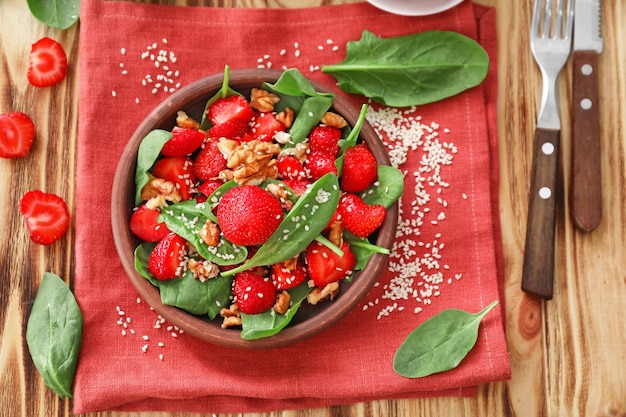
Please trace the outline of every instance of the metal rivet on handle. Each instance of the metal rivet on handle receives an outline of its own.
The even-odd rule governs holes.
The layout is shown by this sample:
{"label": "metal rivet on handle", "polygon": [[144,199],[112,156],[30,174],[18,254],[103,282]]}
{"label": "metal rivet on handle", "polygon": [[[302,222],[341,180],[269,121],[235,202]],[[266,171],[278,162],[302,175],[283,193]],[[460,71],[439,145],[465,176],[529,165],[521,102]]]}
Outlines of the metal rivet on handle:
{"label": "metal rivet on handle", "polygon": [[592,106],[592,102],[590,99],[586,98],[585,98],[581,100],[580,105],[583,110],[587,110],[591,108]]}
{"label": "metal rivet on handle", "polygon": [[543,154],[548,155],[550,155],[554,153],[555,148],[553,144],[549,142],[545,142],[542,146],[541,149]]}
{"label": "metal rivet on handle", "polygon": [[593,69],[592,65],[588,64],[584,64],[581,68],[581,70],[582,74],[587,76],[592,74],[593,70]]}
{"label": "metal rivet on handle", "polygon": [[544,199],[545,200],[549,199],[551,197],[552,193],[551,189],[547,187],[542,187],[541,189],[540,187],[539,194],[540,198]]}

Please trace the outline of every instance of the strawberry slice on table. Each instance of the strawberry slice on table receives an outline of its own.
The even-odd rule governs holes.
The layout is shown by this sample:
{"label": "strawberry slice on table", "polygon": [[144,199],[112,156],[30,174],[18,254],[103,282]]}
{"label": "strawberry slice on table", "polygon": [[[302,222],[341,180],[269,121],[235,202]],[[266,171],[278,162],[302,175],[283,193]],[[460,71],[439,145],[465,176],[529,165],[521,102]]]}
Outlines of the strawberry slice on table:
{"label": "strawberry slice on table", "polygon": [[148,266],[149,270],[156,279],[161,280],[166,280],[175,278],[181,276],[183,270],[183,266],[187,252],[186,240],[174,233],[170,233],[160,240],[150,254],[148,260]]}
{"label": "strawberry slice on table", "polygon": [[341,217],[344,228],[358,237],[365,238],[382,225],[386,215],[386,210],[384,206],[380,205],[367,205],[357,194],[345,193],[340,199],[338,207],[338,212]]}
{"label": "strawberry slice on table", "polygon": [[276,133],[286,131],[286,126],[276,118],[275,114],[270,112],[259,112],[255,117],[251,123],[250,133],[253,139],[256,139],[262,141],[272,141]]}
{"label": "strawberry slice on table", "polygon": [[284,262],[277,263],[272,266],[271,275],[271,279],[276,290],[279,291],[287,290],[296,287],[305,281],[307,277],[307,269],[299,260],[293,269],[287,267]]}
{"label": "strawberry slice on table", "polygon": [[0,115],[0,157],[9,158],[21,157],[26,156],[29,152],[35,137],[35,126],[29,116],[21,112],[13,112]]}
{"label": "strawberry slice on table", "polygon": [[162,239],[170,233],[170,231],[164,222],[158,222],[158,217],[161,212],[157,209],[152,209],[147,207],[145,203],[137,208],[132,214],[130,220],[130,228],[133,233],[141,239],[148,242],[156,242]]}
{"label": "strawberry slice on table", "polygon": [[342,169],[341,187],[345,192],[357,193],[363,191],[378,179],[378,164],[374,155],[369,149],[366,144],[362,143],[347,149],[344,154]]}
{"label": "strawberry slice on table", "polygon": [[45,193],[39,190],[34,190],[26,193],[19,202],[19,208],[26,221],[27,226],[30,232],[30,237],[33,242],[40,244],[47,245],[53,243],[58,240],[65,234],[69,227],[70,223],[70,218],[66,203],[61,197],[51,193]]}
{"label": "strawberry slice on table", "polygon": [[340,129],[334,127],[323,125],[319,125],[314,127],[309,134],[309,146],[311,151],[321,151],[335,158],[339,151],[339,140],[341,139],[342,133]]}
{"label": "strawberry slice on table", "polygon": [[217,207],[217,220],[224,237],[232,243],[245,246],[254,246],[263,244],[277,228],[284,216],[281,204],[270,192],[260,187],[249,185],[233,187],[223,195]]}
{"label": "strawberry slice on table", "polygon": [[221,171],[227,168],[227,162],[225,156],[220,151],[217,145],[218,141],[213,138],[209,138],[204,147],[197,156],[194,162],[194,171],[196,176],[202,181],[208,181],[216,178]]}
{"label": "strawberry slice on table", "polygon": [[235,120],[215,125],[209,129],[208,136],[212,138],[218,138],[225,137],[234,140],[241,141],[245,136],[248,132],[249,128],[249,121],[244,119],[239,120]]}
{"label": "strawberry slice on table", "polygon": [[213,126],[238,120],[243,120],[247,122],[251,121],[256,113],[244,96],[234,95],[219,99],[209,105],[207,109],[207,116]]}
{"label": "strawberry slice on table", "polygon": [[308,273],[315,286],[322,288],[330,283],[336,282],[348,277],[352,272],[356,264],[356,257],[351,251],[348,243],[344,241],[340,248],[343,252],[343,256],[340,256],[326,246],[314,240],[307,248],[305,257]]}
{"label": "strawberry slice on table", "polygon": [[191,196],[195,189],[195,183],[197,179],[195,172],[193,168],[193,163],[191,159],[187,157],[166,157],[158,160],[151,169],[154,176],[173,182],[180,193],[182,200],[187,200],[191,198]]}
{"label": "strawberry slice on table", "polygon": [[205,135],[204,132],[194,129],[175,127],[172,131],[172,137],[166,142],[161,151],[162,154],[166,156],[185,156],[190,154],[197,150],[203,143],[205,139]]}
{"label": "strawberry slice on table", "polygon": [[27,78],[32,85],[38,87],[47,87],[58,83],[65,78],[67,71],[67,57],[63,48],[60,43],[48,37],[44,37],[33,44],[31,50],[30,55],[29,66],[27,72]]}
{"label": "strawberry slice on table", "polygon": [[233,283],[233,293],[235,297],[235,302],[242,313],[247,314],[256,314],[261,313],[269,309],[275,304],[276,298],[276,290],[271,280],[252,271],[245,271],[235,275]]}
{"label": "strawberry slice on table", "polygon": [[334,173],[336,176],[338,172],[335,163],[335,158],[323,152],[317,151],[312,151],[307,157],[305,163],[305,167],[309,171],[309,175],[314,182],[323,176],[328,173]]}

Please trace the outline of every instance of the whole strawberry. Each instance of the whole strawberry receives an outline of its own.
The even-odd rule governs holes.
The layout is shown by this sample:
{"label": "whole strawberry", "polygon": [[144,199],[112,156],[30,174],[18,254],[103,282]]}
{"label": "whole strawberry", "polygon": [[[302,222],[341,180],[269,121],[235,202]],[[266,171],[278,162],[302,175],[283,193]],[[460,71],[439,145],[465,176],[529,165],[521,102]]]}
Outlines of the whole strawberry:
{"label": "whole strawberry", "polygon": [[186,254],[186,241],[181,237],[173,233],[171,233],[159,241],[149,256],[148,263],[149,270],[156,279],[161,280],[166,280],[175,278],[181,276],[182,272],[182,268]]}
{"label": "whole strawberry", "polygon": [[186,128],[175,127],[172,131],[172,137],[166,142],[161,151],[162,154],[166,156],[185,156],[190,154],[197,150],[203,143],[205,139],[205,135],[202,131]]}
{"label": "whole strawberry", "polygon": [[256,314],[261,313],[269,309],[275,304],[276,296],[276,290],[271,280],[252,271],[245,271],[235,275],[233,283],[233,293],[235,297],[235,302],[242,313],[247,314]]}
{"label": "whole strawberry", "polygon": [[344,154],[341,178],[341,187],[345,192],[358,193],[369,187],[378,178],[378,164],[375,157],[365,143],[361,143],[347,149]]}
{"label": "whole strawberry", "polygon": [[314,182],[323,176],[328,173],[334,173],[336,176],[338,172],[335,163],[336,158],[325,153],[320,151],[312,151],[307,157],[305,163],[305,167],[308,171],[310,177]]}
{"label": "whole strawberry", "polygon": [[227,168],[227,163],[226,159],[217,146],[218,141],[211,137],[206,143],[204,148],[200,152],[194,161],[194,170],[197,178],[203,181],[208,181],[217,178],[219,172]]}
{"label": "whole strawberry", "polygon": [[309,146],[311,151],[320,151],[332,157],[335,157],[339,151],[339,145],[338,143],[342,134],[340,129],[334,127],[323,125],[319,125],[314,127],[309,134]]}
{"label": "whole strawberry", "polygon": [[271,193],[260,187],[249,185],[243,185],[231,189],[224,194],[217,207],[217,217],[220,228],[226,239],[235,244],[246,246],[262,245],[272,234],[285,216],[281,204]]}
{"label": "whole strawberry", "polygon": [[386,216],[386,210],[384,206],[380,205],[367,205],[357,194],[346,193],[340,199],[338,208],[338,212],[341,217],[345,229],[357,236],[363,238],[368,236],[381,226]]}

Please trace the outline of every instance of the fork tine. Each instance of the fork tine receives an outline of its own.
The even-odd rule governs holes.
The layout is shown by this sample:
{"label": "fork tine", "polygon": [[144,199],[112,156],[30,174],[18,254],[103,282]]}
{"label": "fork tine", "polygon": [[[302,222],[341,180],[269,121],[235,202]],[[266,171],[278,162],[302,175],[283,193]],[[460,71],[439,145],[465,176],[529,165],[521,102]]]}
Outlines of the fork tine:
{"label": "fork tine", "polygon": [[545,0],[545,4],[544,11],[543,21],[542,36],[543,38],[548,37],[548,38],[552,37],[551,30],[552,13],[553,5],[552,0]]}
{"label": "fork tine", "polygon": [[565,37],[566,39],[572,37],[574,18],[574,5],[575,1],[573,0],[568,0],[567,9],[566,21],[565,32]]}
{"label": "fork tine", "polygon": [[564,37],[563,32],[563,0],[557,0],[556,13],[554,21],[554,37],[560,39]]}
{"label": "fork tine", "polygon": [[534,6],[534,10],[532,15],[531,26],[531,37],[535,37],[540,35],[539,25],[540,19],[542,0],[535,0]]}

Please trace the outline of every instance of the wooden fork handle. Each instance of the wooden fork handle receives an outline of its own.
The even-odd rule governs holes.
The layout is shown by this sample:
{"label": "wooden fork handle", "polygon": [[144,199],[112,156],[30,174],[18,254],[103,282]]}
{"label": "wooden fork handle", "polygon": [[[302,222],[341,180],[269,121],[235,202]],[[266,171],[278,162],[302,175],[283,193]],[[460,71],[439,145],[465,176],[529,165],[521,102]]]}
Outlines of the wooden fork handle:
{"label": "wooden fork handle", "polygon": [[602,215],[602,188],[601,173],[600,132],[598,80],[598,53],[594,51],[574,51],[573,56],[573,63],[574,67],[573,80],[572,144],[572,160],[571,207],[574,224],[582,231],[589,232],[596,228],[600,223]]}
{"label": "wooden fork handle", "polygon": [[522,290],[526,292],[547,300],[552,299],[553,289],[555,254],[555,232],[557,185],[557,177],[560,131],[537,128],[535,132],[532,166],[532,172],[524,257],[522,281]]}

